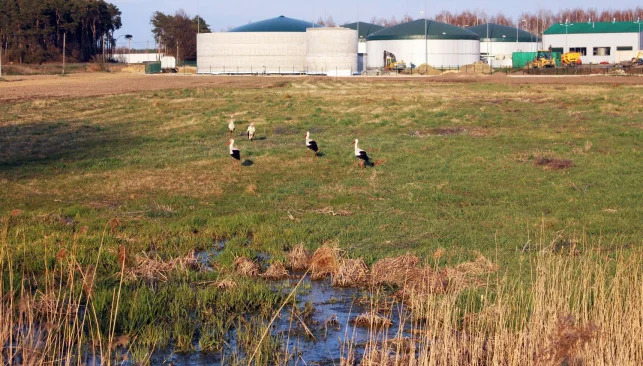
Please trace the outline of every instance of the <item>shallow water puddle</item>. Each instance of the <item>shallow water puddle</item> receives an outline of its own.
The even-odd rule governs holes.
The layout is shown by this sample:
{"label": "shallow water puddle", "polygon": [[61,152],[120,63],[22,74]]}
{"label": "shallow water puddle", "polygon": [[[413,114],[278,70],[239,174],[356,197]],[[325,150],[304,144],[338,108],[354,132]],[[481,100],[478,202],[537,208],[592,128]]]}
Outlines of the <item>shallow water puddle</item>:
{"label": "shallow water puddle", "polygon": [[[306,275],[296,292],[296,306],[291,302],[285,306],[271,326],[271,335],[277,338],[288,360],[287,365],[337,365],[343,359],[349,358],[358,361],[362,358],[365,345],[369,342],[375,343],[393,339],[397,336],[409,336],[407,322],[400,321],[406,311],[401,304],[390,305],[386,317],[392,323],[384,328],[373,328],[356,326],[353,321],[359,314],[370,313],[369,293],[365,290],[332,287],[329,280],[313,281]],[[151,364],[196,365],[227,364],[232,360],[242,358],[248,355],[237,349],[237,330],[231,329],[226,337],[227,347],[220,353],[198,352],[198,343],[195,343],[196,352],[188,353],[174,353],[170,350],[155,352],[151,359]],[[294,278],[274,283],[275,291],[281,291],[287,296],[301,279]]]}

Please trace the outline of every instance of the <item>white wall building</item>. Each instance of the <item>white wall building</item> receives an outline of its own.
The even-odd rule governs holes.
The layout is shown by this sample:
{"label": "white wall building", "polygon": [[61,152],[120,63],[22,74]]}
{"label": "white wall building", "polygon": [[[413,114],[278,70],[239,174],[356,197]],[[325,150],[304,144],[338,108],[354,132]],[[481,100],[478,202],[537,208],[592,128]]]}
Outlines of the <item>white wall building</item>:
{"label": "white wall building", "polygon": [[554,52],[580,52],[583,64],[613,63],[618,61],[616,56],[618,52],[627,51],[633,52],[643,49],[643,22],[581,22],[577,23],[554,24],[543,33],[543,44],[545,48],[551,47]]}
{"label": "white wall building", "polygon": [[164,55],[163,53],[119,53],[117,54],[113,54],[111,58],[116,62],[131,64],[136,64],[148,62],[155,62],[160,60]]}
{"label": "white wall building", "polygon": [[357,31],[340,27],[323,28],[313,23],[282,16],[249,24],[221,33],[202,33],[197,35],[197,74],[248,74],[255,73],[278,74],[303,74],[350,75],[357,70]]}
{"label": "white wall building", "polygon": [[392,52],[396,57],[397,61],[403,61],[409,66],[413,63],[417,66],[426,63],[437,68],[454,68],[480,61],[480,43],[478,35],[465,29],[455,26],[430,20],[420,19],[414,21],[401,24],[375,32],[367,38],[368,68],[379,68],[384,66],[384,51]]}

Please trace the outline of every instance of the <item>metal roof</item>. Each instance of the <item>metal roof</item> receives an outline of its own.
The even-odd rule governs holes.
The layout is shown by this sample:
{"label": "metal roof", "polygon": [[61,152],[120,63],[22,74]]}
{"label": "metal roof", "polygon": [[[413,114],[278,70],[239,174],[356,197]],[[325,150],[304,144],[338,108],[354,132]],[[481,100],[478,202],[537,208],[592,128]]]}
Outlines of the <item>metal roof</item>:
{"label": "metal roof", "polygon": [[537,42],[540,40],[538,36],[529,32],[513,27],[491,23],[486,23],[476,26],[468,27],[467,29],[479,35],[481,42]]}
{"label": "metal roof", "polygon": [[641,30],[643,30],[643,21],[639,23],[633,22],[582,22],[563,24],[558,23],[554,24],[549,28],[542,33],[544,34],[550,35],[557,34],[576,34],[599,33],[637,33]]}
{"label": "metal roof", "polygon": [[385,27],[378,25],[370,23],[362,22],[357,22],[353,23],[342,25],[342,27],[358,30],[358,38],[367,38],[371,34],[380,30],[384,29]]}
{"label": "metal roof", "polygon": [[419,19],[417,20],[400,24],[392,27],[383,29],[374,33],[367,37],[367,41],[378,40],[391,40],[414,39],[425,39],[425,23],[426,25],[426,37],[429,39],[467,40],[479,40],[480,37],[475,33],[459,27],[431,20]]}
{"label": "metal roof", "polygon": [[282,15],[278,17],[252,23],[237,27],[228,32],[305,32],[307,28],[318,27],[323,27],[310,21],[305,21],[286,17]]}

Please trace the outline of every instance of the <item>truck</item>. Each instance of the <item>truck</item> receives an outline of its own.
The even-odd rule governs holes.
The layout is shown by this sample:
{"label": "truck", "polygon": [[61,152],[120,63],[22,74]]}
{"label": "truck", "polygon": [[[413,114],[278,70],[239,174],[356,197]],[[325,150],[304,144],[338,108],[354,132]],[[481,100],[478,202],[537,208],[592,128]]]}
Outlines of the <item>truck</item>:
{"label": "truck", "polygon": [[564,66],[573,66],[582,65],[581,54],[578,52],[568,52],[561,55],[561,64]]}
{"label": "truck", "polygon": [[161,72],[166,73],[174,73],[178,72],[178,68],[176,66],[176,58],[172,56],[164,56],[160,58],[161,66]]}

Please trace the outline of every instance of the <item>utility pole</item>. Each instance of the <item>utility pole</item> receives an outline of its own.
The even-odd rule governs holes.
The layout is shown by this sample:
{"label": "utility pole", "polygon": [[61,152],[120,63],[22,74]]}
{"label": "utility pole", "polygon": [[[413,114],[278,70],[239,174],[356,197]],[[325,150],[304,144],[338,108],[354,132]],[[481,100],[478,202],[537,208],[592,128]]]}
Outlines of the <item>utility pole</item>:
{"label": "utility pole", "polygon": [[62,75],[65,75],[65,65],[66,47],[66,31],[63,35],[63,62],[62,71]]}

